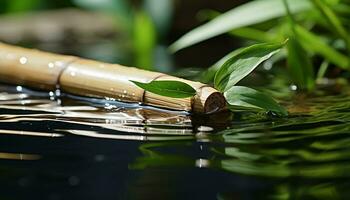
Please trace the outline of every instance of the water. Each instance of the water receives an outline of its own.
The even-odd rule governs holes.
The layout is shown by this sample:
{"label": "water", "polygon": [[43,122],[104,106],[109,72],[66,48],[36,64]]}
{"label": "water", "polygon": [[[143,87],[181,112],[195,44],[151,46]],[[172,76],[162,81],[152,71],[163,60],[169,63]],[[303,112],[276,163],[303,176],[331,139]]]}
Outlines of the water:
{"label": "water", "polygon": [[246,113],[222,113],[210,116],[191,116],[184,112],[173,112],[132,104],[118,103],[109,99],[104,100],[84,98],[62,94],[58,91],[48,92],[33,91],[20,86],[0,85],[0,199],[84,199],[348,199],[350,182],[350,88],[340,88],[338,93],[320,92],[307,97],[301,95],[284,102],[292,114],[287,118],[279,118],[269,115]]}

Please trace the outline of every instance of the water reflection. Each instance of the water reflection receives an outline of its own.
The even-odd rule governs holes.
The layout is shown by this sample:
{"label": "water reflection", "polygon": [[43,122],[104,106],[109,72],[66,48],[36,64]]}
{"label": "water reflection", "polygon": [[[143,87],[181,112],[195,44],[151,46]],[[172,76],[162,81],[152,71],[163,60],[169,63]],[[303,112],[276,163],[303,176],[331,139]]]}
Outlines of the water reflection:
{"label": "water reflection", "polygon": [[31,154],[13,153],[10,153],[0,152],[0,159],[17,160],[36,160],[40,159],[40,156],[39,155]]}
{"label": "water reflection", "polygon": [[[26,152],[21,154],[0,153],[0,159],[11,156],[15,158],[25,155],[33,156],[40,155],[41,160],[44,173],[54,164],[66,166],[65,171],[61,171],[69,187],[85,184],[84,191],[98,194],[95,183],[86,183],[84,177],[105,177],[99,184],[104,185],[108,182],[115,187],[115,180],[124,180],[122,191],[126,192],[122,198],[137,199],[187,199],[191,193],[201,199],[232,199],[240,197],[247,199],[345,199],[350,196],[348,189],[350,173],[350,100],[348,87],[339,94],[326,94],[295,98],[292,102],[285,102],[292,115],[287,118],[274,118],[273,116],[240,112],[233,115],[225,112],[215,116],[191,116],[183,112],[168,111],[132,104],[117,103],[110,99],[101,100],[61,95],[32,91],[22,87],[10,86],[0,86],[0,134],[1,152]],[[71,161],[78,165],[91,166],[91,172],[87,169],[70,171]],[[98,188],[111,195],[116,190],[114,189]],[[11,171],[14,166],[10,165],[7,170]],[[158,192],[154,192],[154,188],[158,188]]]}

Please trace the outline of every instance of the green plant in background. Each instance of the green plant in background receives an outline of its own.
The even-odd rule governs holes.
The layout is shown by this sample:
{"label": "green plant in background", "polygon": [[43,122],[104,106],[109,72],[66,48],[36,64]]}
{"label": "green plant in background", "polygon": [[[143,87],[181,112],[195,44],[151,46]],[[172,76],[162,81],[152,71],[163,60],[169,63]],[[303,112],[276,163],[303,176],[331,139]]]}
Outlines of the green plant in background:
{"label": "green plant in background", "polygon": [[103,12],[113,16],[118,24],[122,26],[126,36],[127,36],[131,45],[131,50],[133,54],[133,60],[136,60],[132,64],[146,70],[154,70],[166,72],[170,70],[171,66],[170,57],[165,48],[162,47],[161,43],[170,28],[169,25],[172,17],[173,9],[172,0],[164,0],[160,1],[156,0],[145,0],[141,1],[140,5],[136,5],[126,0],[106,0],[102,1],[92,0],[72,0],[77,6],[91,10],[95,10]]}
{"label": "green plant in background", "polygon": [[[240,37],[254,42],[278,42],[289,38],[290,40],[287,46],[287,53],[281,52],[280,57],[286,59],[293,83],[297,85],[299,89],[310,91],[314,89],[315,81],[315,77],[322,78],[330,66],[334,66],[346,70],[350,70],[349,59],[349,35],[347,31],[346,22],[349,22],[349,2],[344,0],[255,0],[236,7],[231,10],[216,17],[212,20],[196,28],[183,36],[169,47],[174,52],[187,47],[224,33],[228,33],[236,37]],[[209,81],[215,72],[217,67],[229,57],[236,52],[232,52],[210,68],[207,72],[202,74],[202,77],[205,82]],[[319,62],[321,63],[316,76],[314,71]]]}
{"label": "green plant in background", "polygon": [[295,21],[293,17],[289,8],[288,1],[284,0],[284,3],[286,10],[288,18],[289,26],[287,30],[287,35],[290,41],[287,46],[287,61],[289,70],[292,77],[294,81],[300,88],[308,90],[312,90],[314,87],[314,74],[312,65],[311,60],[308,56],[306,51],[299,42],[300,39],[295,27],[296,27]]}
{"label": "green plant in background", "polygon": [[6,10],[6,12],[18,12],[31,10],[36,9],[42,4],[42,0],[30,0],[26,1],[20,0],[14,0],[12,1],[7,3]]}
{"label": "green plant in background", "polygon": [[0,3],[0,13],[11,13],[28,12],[47,9],[54,9],[68,7],[72,7],[73,5],[71,0],[48,1],[43,0],[1,0]]}

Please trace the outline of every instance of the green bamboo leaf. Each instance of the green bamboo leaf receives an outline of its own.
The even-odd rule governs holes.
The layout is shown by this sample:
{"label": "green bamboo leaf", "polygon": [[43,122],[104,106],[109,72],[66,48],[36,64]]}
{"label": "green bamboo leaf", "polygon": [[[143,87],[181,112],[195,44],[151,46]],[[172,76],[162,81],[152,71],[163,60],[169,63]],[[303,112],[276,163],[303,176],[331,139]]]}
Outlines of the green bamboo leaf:
{"label": "green bamboo leaf", "polygon": [[349,69],[349,60],[347,56],[339,52],[330,46],[320,37],[311,32],[303,27],[299,25],[294,25],[294,28],[299,40],[301,41],[301,45],[306,49],[316,54],[322,55],[324,57],[329,61],[337,66],[342,68],[345,69]]}
{"label": "green bamboo leaf", "polygon": [[152,57],[154,52],[153,51],[156,45],[156,31],[153,23],[150,17],[145,12],[141,11],[136,11],[138,12],[135,12],[133,27],[133,42],[135,54],[135,63],[139,68],[147,70],[154,70],[153,59]]}
{"label": "green bamboo leaf", "polygon": [[349,49],[350,41],[350,39],[346,30],[342,24],[340,20],[335,13],[325,1],[321,0],[311,0],[315,7],[320,11],[323,16],[328,22],[329,26],[330,24],[331,31],[333,31],[341,37],[342,37],[347,44]]}
{"label": "green bamboo leaf", "polygon": [[242,86],[234,86],[227,90],[224,94],[224,95],[229,105],[234,106],[238,106],[241,108],[246,107],[244,108],[251,109],[260,109],[274,112],[282,116],[287,116],[288,112],[274,100],[274,99],[267,95],[261,92],[251,88]]}
{"label": "green bamboo leaf", "polygon": [[278,52],[285,43],[279,43],[275,44],[267,43],[258,44],[254,45],[244,48],[242,48],[232,53],[232,57],[227,60],[215,74],[214,83],[215,87],[219,90],[223,92],[227,91],[229,89],[242,79],[252,72],[255,68],[268,59],[273,55]]}
{"label": "green bamboo leaf", "polygon": [[287,15],[289,26],[289,41],[287,47],[288,56],[287,57],[288,67],[292,77],[293,81],[297,84],[299,88],[309,90],[313,90],[315,82],[314,81],[314,77],[313,66],[310,58],[305,50],[300,43],[300,39],[298,34],[296,30],[297,25],[294,20],[293,16],[290,10],[287,0],[284,0],[285,7]]}
{"label": "green bamboo leaf", "polygon": [[[170,50],[174,52],[192,45],[235,29],[252,25],[267,21],[278,17],[285,16],[285,11],[284,6],[282,0],[256,0],[244,4],[240,6],[236,7],[229,11],[219,16],[207,23],[194,29],[183,36],[170,46]],[[288,0],[290,3],[290,9],[292,13],[296,13],[307,10],[312,8],[312,6],[308,0]]]}
{"label": "green bamboo leaf", "polygon": [[314,87],[314,76],[313,67],[310,59],[307,53],[304,49],[300,44],[298,40],[291,36],[287,45],[287,51],[288,53],[287,60],[289,71],[293,80],[298,87],[302,89],[312,90]]}
{"label": "green bamboo leaf", "polygon": [[184,98],[191,97],[195,95],[196,95],[196,90],[194,89],[189,85],[183,82],[177,81],[167,81],[169,80],[154,81],[147,83],[145,83],[129,80],[139,87],[145,90],[159,95],[164,96],[175,98]]}
{"label": "green bamboo leaf", "polygon": [[281,40],[277,34],[270,33],[266,31],[265,31],[250,27],[243,27],[230,31],[229,34],[231,35],[242,38],[259,42],[276,42]]}

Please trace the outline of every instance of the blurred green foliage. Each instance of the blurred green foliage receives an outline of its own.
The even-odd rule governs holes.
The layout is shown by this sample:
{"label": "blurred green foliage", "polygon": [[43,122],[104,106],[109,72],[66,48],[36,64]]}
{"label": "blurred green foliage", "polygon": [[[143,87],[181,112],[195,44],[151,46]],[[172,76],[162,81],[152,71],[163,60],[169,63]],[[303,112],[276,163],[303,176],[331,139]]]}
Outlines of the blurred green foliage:
{"label": "blurred green foliage", "polygon": [[70,7],[74,6],[74,5],[71,0],[52,0],[48,1],[42,0],[4,0],[0,1],[0,13],[8,13],[25,12],[38,10],[51,9],[61,8],[66,7]]}
{"label": "blurred green foliage", "polygon": [[[72,7],[105,13],[105,14],[113,17],[118,28],[127,39],[124,43],[129,45],[130,49],[123,49],[126,51],[130,51],[133,63],[128,63],[144,69],[163,71],[169,71],[172,64],[169,54],[163,44],[164,39],[169,31],[173,13],[173,0],[141,0],[137,1],[121,0],[54,0],[50,1],[38,0],[2,0],[0,3],[0,13],[6,14],[9,13],[15,13],[53,9]],[[153,67],[156,66],[161,66],[164,65],[164,67]]]}
{"label": "blurred green foliage", "polygon": [[[167,68],[159,68],[153,67],[157,64],[157,60],[170,59],[167,55],[165,48],[158,48],[161,46],[162,40],[170,28],[171,17],[172,19],[173,4],[172,0],[165,0],[161,1],[153,0],[145,0],[141,1],[137,4],[133,4],[125,0],[106,0],[102,1],[92,0],[73,0],[75,5],[88,9],[101,11],[113,15],[118,22],[123,26],[125,32],[130,36],[130,40],[132,44],[135,63],[134,65],[144,69],[150,70],[167,71]],[[163,53],[156,53],[156,50],[163,50]]]}
{"label": "blurred green foliage", "polygon": [[[288,61],[291,83],[296,84],[300,90],[313,90],[315,79],[323,77],[329,69],[329,67],[350,70],[349,52],[350,36],[348,32],[350,16],[350,2],[347,0],[253,0],[234,8],[223,14],[217,14],[214,12],[208,12],[208,18],[216,17],[208,22],[190,31],[170,46],[171,51],[177,51],[221,34],[226,33],[249,42],[276,42],[291,38],[286,48],[287,52],[281,51],[281,57]],[[204,78],[210,75],[212,67]]]}

